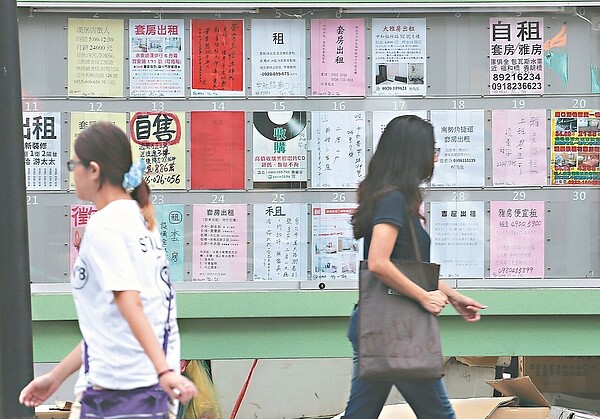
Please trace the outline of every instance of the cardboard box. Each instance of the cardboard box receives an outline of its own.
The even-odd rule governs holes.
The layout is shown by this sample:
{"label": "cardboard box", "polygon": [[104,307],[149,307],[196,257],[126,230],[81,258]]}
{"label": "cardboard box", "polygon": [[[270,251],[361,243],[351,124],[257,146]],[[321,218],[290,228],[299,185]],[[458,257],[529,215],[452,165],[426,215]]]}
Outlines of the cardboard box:
{"label": "cardboard box", "polygon": [[68,419],[72,403],[68,401],[55,401],[55,405],[42,405],[35,408],[36,419]]}
{"label": "cardboard box", "polygon": [[68,419],[70,414],[70,410],[59,410],[56,406],[52,405],[43,405],[36,407],[35,411],[36,419]]}
{"label": "cardboard box", "polygon": [[521,357],[521,366],[522,376],[529,376],[541,393],[598,393],[600,389],[600,357]]}
{"label": "cardboard box", "polygon": [[[504,397],[485,397],[462,399],[450,399],[458,419],[550,419],[550,406],[528,377],[520,377],[509,379],[487,381],[489,385],[503,393]],[[411,408],[406,404],[397,404],[384,407],[378,419],[417,419]],[[341,414],[332,419],[341,419]]]}

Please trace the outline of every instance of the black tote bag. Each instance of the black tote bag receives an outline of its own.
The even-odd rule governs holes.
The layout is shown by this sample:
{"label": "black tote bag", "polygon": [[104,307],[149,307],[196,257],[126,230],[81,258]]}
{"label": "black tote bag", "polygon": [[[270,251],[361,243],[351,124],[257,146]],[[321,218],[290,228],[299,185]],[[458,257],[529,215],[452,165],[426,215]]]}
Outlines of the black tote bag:
{"label": "black tote bag", "polygon": [[[443,362],[438,318],[421,307],[419,303],[390,288],[378,279],[368,268],[368,261],[362,261],[359,273],[359,328],[358,374],[360,379],[385,380],[410,377],[417,378],[439,378],[443,376]],[[427,291],[437,290],[438,286],[440,265],[431,263],[397,260],[392,260],[396,267],[407,277]],[[420,259],[413,226],[409,224],[418,259]]]}

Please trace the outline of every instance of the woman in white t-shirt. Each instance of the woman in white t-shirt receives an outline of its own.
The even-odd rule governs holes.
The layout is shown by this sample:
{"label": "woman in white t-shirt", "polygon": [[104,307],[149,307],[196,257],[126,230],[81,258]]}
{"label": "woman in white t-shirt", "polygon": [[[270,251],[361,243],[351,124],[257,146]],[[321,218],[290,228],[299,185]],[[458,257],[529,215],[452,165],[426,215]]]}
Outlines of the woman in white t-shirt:
{"label": "woman in white t-shirt", "polygon": [[[80,329],[84,339],[50,372],[35,379],[24,388],[20,395],[20,402],[28,406],[38,406],[57,390],[61,383],[74,372],[80,370],[80,378],[76,386],[76,393],[88,387],[116,390],[128,390],[152,386],[158,382],[171,399],[185,403],[198,393],[193,383],[179,373],[180,340],[176,317],[176,305],[168,274],[168,264],[160,235],[155,225],[154,210],[149,200],[150,190],[143,178],[146,163],[141,159],[132,163],[132,154],[128,138],[124,132],[112,123],[101,122],[92,125],[78,135],[74,147],[74,158],[68,162],[68,169],[73,172],[77,195],[81,200],[94,202],[97,210],[89,219],[79,253],[72,269],[71,282]],[[77,416],[76,409],[70,417]]]}

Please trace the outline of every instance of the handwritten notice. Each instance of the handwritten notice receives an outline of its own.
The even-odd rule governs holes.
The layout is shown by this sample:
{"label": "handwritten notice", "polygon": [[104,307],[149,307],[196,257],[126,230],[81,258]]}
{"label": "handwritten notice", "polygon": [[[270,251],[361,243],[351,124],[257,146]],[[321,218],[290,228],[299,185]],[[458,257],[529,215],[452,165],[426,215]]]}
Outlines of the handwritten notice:
{"label": "handwritten notice", "polygon": [[490,277],[495,278],[501,277],[522,278],[544,278],[544,254],[545,230],[544,224],[545,210],[543,201],[491,201],[490,206]]}
{"label": "handwritten notice", "polygon": [[185,189],[185,175],[186,171],[185,152],[185,114],[181,112],[138,112],[132,114],[130,125],[130,134],[134,147],[134,158],[140,157],[144,159],[147,165],[144,179],[151,189]]}
{"label": "handwritten notice", "polygon": [[430,206],[431,214],[430,226],[431,246],[431,261],[440,264],[440,276],[447,278],[483,278],[485,270],[484,265],[484,257],[485,241],[484,237],[485,211],[483,202],[455,202],[431,202]]}
{"label": "handwritten notice", "polygon": [[357,206],[353,204],[344,205],[336,204],[312,204],[312,224],[313,228],[312,241],[312,259],[313,263],[312,274],[312,280],[357,280],[360,260],[362,260],[362,240],[356,240],[353,236],[351,217]]}
{"label": "handwritten notice", "polygon": [[551,127],[552,140],[551,151],[552,166],[551,173],[551,185],[600,185],[600,110],[552,110]]}
{"label": "handwritten notice", "polygon": [[547,186],[546,127],[546,110],[521,109],[519,110],[492,110],[492,148],[493,170],[493,186],[499,186],[513,185],[518,186]]}
{"label": "handwritten notice", "polygon": [[425,95],[427,90],[426,67],[427,56],[426,49],[426,19],[422,18],[414,19],[372,19],[372,76],[375,83],[373,90],[373,95],[399,95],[403,96],[418,95]]}
{"label": "handwritten notice", "polygon": [[365,24],[364,19],[311,19],[311,77],[312,95],[319,96],[365,96]]}
{"label": "handwritten notice", "polygon": [[302,96],[306,94],[306,42],[298,42],[306,37],[305,21],[297,19],[251,19],[252,53],[251,57],[252,75],[252,96]]}
{"label": "handwritten notice", "polygon": [[23,112],[23,132],[26,184],[26,190],[61,190],[61,154],[60,150],[61,132],[61,116],[59,112]]}
{"label": "handwritten notice", "polygon": [[244,94],[244,20],[217,20],[191,19],[191,96],[240,96]]}
{"label": "handwritten notice", "polygon": [[431,111],[431,122],[434,127],[436,146],[439,150],[439,157],[436,163],[431,185],[441,187],[471,187],[484,186],[485,182],[484,162],[484,110],[461,110],[459,111]]}
{"label": "handwritten notice", "polygon": [[172,282],[182,282],[184,279],[185,252],[184,248],[185,242],[185,231],[184,227],[185,213],[184,205],[180,204],[159,204],[154,206],[158,230],[161,236],[163,246],[169,262],[169,276]]}
{"label": "handwritten notice", "polygon": [[216,205],[200,205],[193,205],[194,230],[193,235],[193,254],[192,281],[219,281],[238,282],[247,280],[247,208],[246,204]]}
{"label": "handwritten notice", "polygon": [[489,55],[490,71],[490,94],[494,95],[505,94],[544,94],[544,65],[543,58],[544,28],[543,18],[528,17],[502,18],[495,18],[489,19],[490,49]]}
{"label": "handwritten notice", "polygon": [[243,189],[245,185],[245,156],[244,152],[245,138],[245,120],[243,111],[200,111],[191,113],[191,183],[192,189]]}
{"label": "handwritten notice", "polygon": [[254,204],[253,211],[253,236],[254,250],[253,263],[254,267],[253,274],[254,281],[277,280],[299,280],[306,279],[307,273],[307,242],[308,238],[307,223],[307,204]]}
{"label": "handwritten notice", "polygon": [[69,267],[73,266],[80,250],[81,244],[84,236],[85,228],[90,218],[97,210],[94,205],[70,205],[70,215],[69,213],[70,221],[69,246],[70,252],[70,263]]}
{"label": "handwritten notice", "polygon": [[97,97],[123,97],[124,51],[124,21],[120,19],[86,19],[68,18],[68,80],[67,84],[69,96],[82,97],[92,96]]}
{"label": "handwritten notice", "polygon": [[312,167],[312,188],[355,188],[365,175],[366,126],[365,121],[365,112],[337,111],[312,112],[312,134],[310,144]]}
{"label": "handwritten notice", "polygon": [[150,19],[140,20],[132,18],[129,22],[129,61],[130,69],[129,73],[130,93],[131,97],[183,97],[185,93],[184,88],[184,57],[183,53],[184,43],[184,19],[162,19],[158,20]]}

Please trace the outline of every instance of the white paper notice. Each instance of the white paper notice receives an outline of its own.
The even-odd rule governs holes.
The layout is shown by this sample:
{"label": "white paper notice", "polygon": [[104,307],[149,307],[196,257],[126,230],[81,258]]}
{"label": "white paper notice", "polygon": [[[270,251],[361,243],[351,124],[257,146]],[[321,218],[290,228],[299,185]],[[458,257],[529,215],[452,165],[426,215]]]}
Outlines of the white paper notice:
{"label": "white paper notice", "polygon": [[337,111],[324,111],[320,112],[312,112],[312,132],[310,144],[312,167],[312,188],[356,188],[364,176],[365,170],[365,112]]}
{"label": "white paper notice", "polygon": [[484,110],[471,110],[445,111],[431,111],[431,122],[434,126],[436,146],[439,150],[439,157],[435,167],[431,185],[439,187],[475,187],[484,186],[485,182],[484,163]]}
{"label": "white paper notice", "polygon": [[303,40],[307,37],[304,20],[294,19],[251,19],[251,38],[252,92],[253,96],[302,96],[306,94],[306,43],[298,40]]}
{"label": "white paper notice", "polygon": [[431,202],[430,206],[431,212],[430,225],[431,247],[431,261],[441,265],[440,276],[446,278],[484,278],[484,219],[485,211],[483,202],[466,202]]}
{"label": "white paper notice", "polygon": [[301,280],[307,278],[307,240],[308,236],[307,227],[307,204],[255,204],[253,222],[254,280]]}
{"label": "white paper notice", "polygon": [[343,205],[339,204],[313,204],[312,211],[313,236],[312,251],[312,258],[313,262],[312,275],[312,280],[357,280],[360,260],[362,260],[362,240],[354,239],[352,226],[350,222],[352,213],[355,211],[356,205],[352,204]]}

